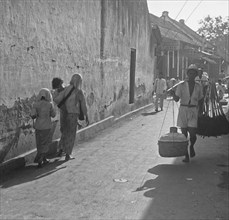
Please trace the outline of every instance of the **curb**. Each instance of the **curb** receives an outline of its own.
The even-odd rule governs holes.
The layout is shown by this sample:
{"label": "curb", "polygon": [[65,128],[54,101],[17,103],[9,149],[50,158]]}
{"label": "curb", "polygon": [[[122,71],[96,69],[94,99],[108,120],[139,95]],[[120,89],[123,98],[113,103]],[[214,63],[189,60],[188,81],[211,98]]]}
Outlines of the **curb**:
{"label": "curb", "polygon": [[83,141],[93,137],[100,131],[105,129],[109,127],[113,124],[115,117],[113,116],[111,116],[98,122],[81,129],[78,131],[77,132],[76,138],[76,142],[81,141]]}
{"label": "curb", "polygon": [[[97,133],[107,128],[112,126],[114,124],[124,120],[131,116],[136,114],[151,107],[153,107],[153,103],[148,105],[144,106],[132,111],[125,114],[117,118],[116,119],[113,115],[105,119],[81,129],[77,132],[76,138],[76,142],[75,143],[87,140],[91,138],[96,136]],[[0,174],[6,174],[12,171],[20,168],[25,167],[26,164],[33,163],[34,158],[36,154],[36,149],[33,149],[12,159],[11,159],[0,164]],[[57,139],[52,142],[50,154],[55,153],[56,153],[59,141],[59,139]]]}
{"label": "curb", "polygon": [[128,118],[129,117],[138,113],[149,108],[154,106],[154,104],[149,104],[145,106],[144,106],[132,111],[127,113],[123,115],[118,118],[116,118],[115,117],[114,122],[117,123]]}

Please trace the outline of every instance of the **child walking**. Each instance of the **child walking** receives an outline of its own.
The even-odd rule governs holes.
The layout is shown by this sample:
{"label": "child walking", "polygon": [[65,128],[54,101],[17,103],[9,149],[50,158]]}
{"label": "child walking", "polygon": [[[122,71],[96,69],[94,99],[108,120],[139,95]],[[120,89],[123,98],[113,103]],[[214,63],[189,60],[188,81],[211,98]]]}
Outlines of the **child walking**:
{"label": "child walking", "polygon": [[37,97],[37,101],[34,103],[33,108],[31,113],[31,117],[36,120],[35,121],[34,126],[35,130],[36,144],[37,150],[37,154],[35,158],[34,162],[37,163],[39,168],[44,164],[48,163],[48,161],[46,157],[48,150],[49,145],[52,141],[52,135],[51,131],[52,125],[51,118],[54,118],[56,114],[53,103],[52,96],[49,89],[45,88],[42,88],[39,93]]}

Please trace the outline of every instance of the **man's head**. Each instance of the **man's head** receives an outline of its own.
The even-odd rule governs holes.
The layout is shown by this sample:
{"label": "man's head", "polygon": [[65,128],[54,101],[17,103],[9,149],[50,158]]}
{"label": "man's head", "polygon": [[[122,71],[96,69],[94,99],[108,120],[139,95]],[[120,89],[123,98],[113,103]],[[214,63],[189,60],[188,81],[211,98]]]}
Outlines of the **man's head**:
{"label": "man's head", "polygon": [[79,89],[81,87],[82,83],[82,78],[81,74],[76,73],[76,74],[73,75],[70,82],[70,85],[74,86],[74,87]]}
{"label": "man's head", "polygon": [[57,78],[53,78],[52,83],[52,87],[53,89],[57,89],[63,84],[63,80],[61,78],[55,77]]}
{"label": "man's head", "polygon": [[189,80],[191,81],[195,81],[195,78],[198,74],[198,69],[196,65],[195,64],[191,64],[188,68],[187,71],[187,75]]}
{"label": "man's head", "polygon": [[159,74],[159,79],[163,78],[163,73],[161,71]]}
{"label": "man's head", "polygon": [[203,73],[203,69],[202,68],[198,68],[198,75],[201,80]]}

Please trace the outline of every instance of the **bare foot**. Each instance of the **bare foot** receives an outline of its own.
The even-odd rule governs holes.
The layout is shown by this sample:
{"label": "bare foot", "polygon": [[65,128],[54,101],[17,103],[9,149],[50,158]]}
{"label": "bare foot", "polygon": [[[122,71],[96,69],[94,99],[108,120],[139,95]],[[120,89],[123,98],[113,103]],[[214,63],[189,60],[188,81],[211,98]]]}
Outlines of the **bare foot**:
{"label": "bare foot", "polygon": [[75,158],[68,154],[66,154],[65,161],[66,161],[70,160],[75,159]]}

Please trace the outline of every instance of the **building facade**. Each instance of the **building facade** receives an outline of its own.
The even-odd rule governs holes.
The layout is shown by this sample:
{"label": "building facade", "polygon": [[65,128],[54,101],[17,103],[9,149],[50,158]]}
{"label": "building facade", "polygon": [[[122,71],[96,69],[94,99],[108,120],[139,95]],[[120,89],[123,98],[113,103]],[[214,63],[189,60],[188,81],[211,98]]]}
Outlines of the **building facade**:
{"label": "building facade", "polygon": [[204,38],[188,27],[182,18],[179,22],[169,17],[169,12],[164,11],[160,17],[150,14],[151,19],[151,23],[154,28],[155,24],[160,30],[162,38],[161,45],[157,48],[157,52],[158,60],[157,65],[158,71],[162,71],[166,77],[171,78],[185,79],[186,70],[189,64],[194,63],[203,68],[204,72],[205,70],[212,79],[217,79],[221,70],[222,66],[222,56],[217,52],[217,48],[209,43]]}
{"label": "building facade", "polygon": [[[125,0],[100,0],[96,1],[80,0],[71,1],[53,0],[28,1],[24,0],[6,0],[0,2],[0,112],[0,162],[10,159],[35,147],[34,131],[32,127],[32,121],[30,117],[30,111],[36,95],[41,88],[45,87],[51,89],[51,81],[53,77],[61,77],[67,85],[73,74],[79,72],[83,75],[83,88],[85,92],[90,122],[94,123],[112,115],[118,116],[148,103],[151,96],[155,65],[155,49],[157,45],[157,39],[152,29],[146,0],[129,1]],[[53,135],[59,136],[58,132]]]}

